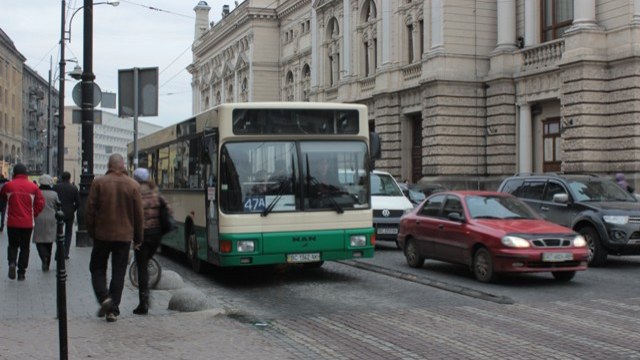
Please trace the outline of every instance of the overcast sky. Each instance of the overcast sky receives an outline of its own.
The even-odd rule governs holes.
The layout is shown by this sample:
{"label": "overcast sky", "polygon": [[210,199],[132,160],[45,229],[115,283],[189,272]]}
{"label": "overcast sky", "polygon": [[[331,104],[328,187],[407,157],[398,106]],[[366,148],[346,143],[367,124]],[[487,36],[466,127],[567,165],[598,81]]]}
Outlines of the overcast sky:
{"label": "overcast sky", "polygon": [[[191,114],[191,78],[186,68],[192,61],[191,46],[194,38],[195,16],[194,8],[200,0],[121,0],[117,8],[105,4],[94,5],[93,32],[93,71],[96,76],[95,81],[104,92],[117,92],[119,69],[159,67],[159,117],[141,117],[140,120],[166,126],[188,118]],[[20,53],[27,58],[26,64],[47,80],[52,58],[54,77],[59,75],[59,48],[61,25],[61,0],[0,0],[0,27],[12,40]],[[81,67],[83,58],[83,9],[76,13],[71,24],[71,43],[67,42],[65,48],[65,58],[78,60]],[[223,4],[229,4],[232,11],[235,6],[232,0],[206,0],[211,9],[209,21],[219,21]],[[69,22],[74,11],[83,5],[83,0],[67,0],[66,26],[69,30]],[[76,81],[67,76],[65,105],[73,105],[71,92]],[[66,72],[71,71],[76,64],[67,61]],[[57,80],[54,88],[58,88]]]}

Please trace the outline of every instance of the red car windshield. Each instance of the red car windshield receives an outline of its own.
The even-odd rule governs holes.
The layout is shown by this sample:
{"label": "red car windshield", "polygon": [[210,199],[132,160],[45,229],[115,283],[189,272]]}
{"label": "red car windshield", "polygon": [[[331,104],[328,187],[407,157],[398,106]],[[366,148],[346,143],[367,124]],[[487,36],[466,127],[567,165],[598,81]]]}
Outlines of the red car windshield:
{"label": "red car windshield", "polygon": [[478,219],[539,219],[539,216],[532,211],[526,204],[514,197],[500,196],[490,196],[472,195],[465,198],[465,199],[471,218]]}

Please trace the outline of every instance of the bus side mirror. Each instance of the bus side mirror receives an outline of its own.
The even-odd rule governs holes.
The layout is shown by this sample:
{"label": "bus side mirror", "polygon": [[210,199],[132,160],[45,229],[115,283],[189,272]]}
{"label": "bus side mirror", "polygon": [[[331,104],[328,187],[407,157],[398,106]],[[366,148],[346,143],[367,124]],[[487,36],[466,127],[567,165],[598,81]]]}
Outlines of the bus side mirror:
{"label": "bus side mirror", "polygon": [[373,160],[380,159],[381,157],[381,143],[380,138],[378,134],[374,132],[370,132],[370,149],[371,159]]}

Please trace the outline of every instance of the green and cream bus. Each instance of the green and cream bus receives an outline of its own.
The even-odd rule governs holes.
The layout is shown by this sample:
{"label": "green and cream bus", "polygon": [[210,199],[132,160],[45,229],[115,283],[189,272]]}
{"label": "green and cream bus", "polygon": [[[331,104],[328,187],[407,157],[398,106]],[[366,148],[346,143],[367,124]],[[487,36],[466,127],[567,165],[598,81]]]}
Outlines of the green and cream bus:
{"label": "green and cream bus", "polygon": [[[319,267],[326,261],[373,257],[375,240],[372,218],[370,183],[371,159],[379,154],[379,140],[374,136],[370,139],[367,108],[362,105],[327,103],[266,102],[223,104],[139,139],[137,149],[139,166],[149,168],[152,177],[171,206],[178,228],[163,237],[162,246],[185,253],[195,271],[199,271],[204,263],[220,266],[241,266],[302,263],[310,267]],[[129,163],[134,164],[134,143],[129,143]]]}

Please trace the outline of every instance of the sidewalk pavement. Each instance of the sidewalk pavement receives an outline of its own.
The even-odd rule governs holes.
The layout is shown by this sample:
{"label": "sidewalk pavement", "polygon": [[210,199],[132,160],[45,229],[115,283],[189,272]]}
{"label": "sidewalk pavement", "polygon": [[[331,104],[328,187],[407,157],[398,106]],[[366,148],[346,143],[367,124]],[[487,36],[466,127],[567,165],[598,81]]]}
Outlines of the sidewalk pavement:
{"label": "sidewalk pavement", "polygon": [[[91,247],[75,247],[75,241],[66,264],[67,343],[69,359],[194,359],[217,358],[224,359],[293,358],[290,354],[270,344],[257,330],[222,315],[224,311],[220,307],[200,312],[182,313],[166,310],[172,293],[165,290],[152,290],[151,295],[151,308],[148,316],[138,316],[131,313],[138,303],[137,289],[126,280],[120,307],[121,313],[116,323],[107,323],[104,318],[97,318],[98,305],[92,289],[89,268]],[[9,280],[8,275],[8,266],[6,258],[7,239],[6,232],[0,234],[0,344],[0,359],[59,359],[59,322],[57,318],[57,287],[56,264],[52,262],[50,271],[43,273],[35,245],[31,246],[30,259],[25,281]]]}

